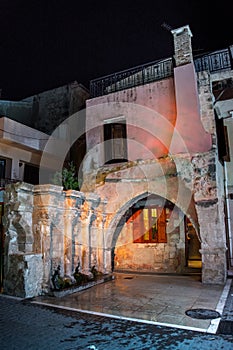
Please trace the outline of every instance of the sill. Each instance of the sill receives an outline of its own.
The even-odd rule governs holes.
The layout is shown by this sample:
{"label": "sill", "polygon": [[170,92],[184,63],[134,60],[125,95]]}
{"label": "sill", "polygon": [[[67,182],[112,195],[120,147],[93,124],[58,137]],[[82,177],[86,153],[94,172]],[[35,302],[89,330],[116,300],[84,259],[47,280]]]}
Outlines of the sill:
{"label": "sill", "polygon": [[128,162],[128,159],[123,159],[125,158],[121,159],[113,159],[108,161],[103,164],[105,165],[109,165],[121,163],[125,163]]}

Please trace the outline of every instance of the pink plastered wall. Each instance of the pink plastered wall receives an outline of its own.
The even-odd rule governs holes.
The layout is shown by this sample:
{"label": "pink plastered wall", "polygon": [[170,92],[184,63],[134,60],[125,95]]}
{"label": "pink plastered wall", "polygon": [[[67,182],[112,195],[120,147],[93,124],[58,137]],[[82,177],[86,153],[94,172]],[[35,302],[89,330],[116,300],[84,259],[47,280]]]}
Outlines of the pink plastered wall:
{"label": "pink plastered wall", "polygon": [[200,116],[200,107],[197,88],[196,78],[196,74],[194,69],[194,65],[191,63],[175,68],[174,71],[175,88],[177,111],[177,115],[175,129],[171,146],[170,151],[173,154],[185,152],[193,153],[202,152],[206,152],[211,149],[212,143],[211,135],[205,131]]}
{"label": "pink plastered wall", "polygon": [[[172,77],[148,84],[135,87],[88,100],[87,103],[86,124],[87,134],[87,149],[88,151],[97,145],[101,145],[104,141],[103,128],[104,123],[125,120],[127,127],[127,142],[128,160],[159,158],[168,154],[205,152],[211,148],[211,135],[205,131],[201,122],[199,103],[195,74],[193,64],[188,64],[174,69],[174,78]],[[100,157],[100,163],[104,163],[103,147],[99,147]]]}

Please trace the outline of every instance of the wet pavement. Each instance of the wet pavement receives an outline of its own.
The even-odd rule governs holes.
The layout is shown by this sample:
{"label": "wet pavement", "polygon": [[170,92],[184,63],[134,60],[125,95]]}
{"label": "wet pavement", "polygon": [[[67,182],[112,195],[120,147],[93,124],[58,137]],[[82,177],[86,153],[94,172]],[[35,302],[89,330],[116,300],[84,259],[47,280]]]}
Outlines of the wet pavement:
{"label": "wet pavement", "polygon": [[233,335],[233,280],[231,275],[231,285],[226,302],[221,316],[221,320],[218,328],[217,333],[225,334],[229,334]]}
{"label": "wet pavement", "polygon": [[[59,298],[55,297],[42,296],[34,299],[33,303],[50,306],[83,313],[132,321],[136,321],[140,323],[184,329],[197,331],[206,333],[215,334],[219,326],[220,318],[212,315],[215,314],[222,315],[223,310],[231,284],[231,279],[228,280],[225,286],[201,284],[200,275],[179,276],[157,275],[123,274],[116,273],[113,281],[100,284],[86,290]],[[209,312],[210,318],[203,319],[198,316],[194,318],[187,315],[186,312],[195,309],[201,310],[205,315]]]}
{"label": "wet pavement", "polygon": [[218,329],[220,318],[210,320],[194,319],[184,314],[187,309],[196,309],[217,311],[225,321],[233,319],[233,290],[232,279],[228,280],[225,286],[202,285],[198,276],[151,276],[127,274],[116,274],[113,281],[97,285],[87,290],[60,298],[47,296],[28,299],[15,298],[0,294],[0,350],[82,350],[86,349],[99,350],[169,350],[179,349],[206,350],[233,349],[233,333],[219,334]]}

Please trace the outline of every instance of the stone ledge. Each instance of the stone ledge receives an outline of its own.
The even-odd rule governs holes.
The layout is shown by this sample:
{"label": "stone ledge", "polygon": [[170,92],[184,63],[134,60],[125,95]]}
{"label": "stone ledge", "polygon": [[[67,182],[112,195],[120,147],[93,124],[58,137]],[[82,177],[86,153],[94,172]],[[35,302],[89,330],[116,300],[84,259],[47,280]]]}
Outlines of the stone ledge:
{"label": "stone ledge", "polygon": [[61,290],[53,290],[47,294],[50,296],[59,297],[63,297],[74,293],[79,292],[92,287],[96,285],[110,281],[115,279],[116,278],[112,275],[106,275],[96,280],[92,280],[92,281],[86,283],[79,286],[72,286],[72,287]]}

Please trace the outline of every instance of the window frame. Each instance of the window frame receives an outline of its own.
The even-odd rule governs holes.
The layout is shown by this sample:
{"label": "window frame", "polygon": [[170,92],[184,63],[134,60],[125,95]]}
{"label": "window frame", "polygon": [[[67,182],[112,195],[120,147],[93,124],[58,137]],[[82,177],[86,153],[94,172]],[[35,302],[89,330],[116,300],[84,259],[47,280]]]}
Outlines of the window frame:
{"label": "window frame", "polygon": [[[105,164],[111,164],[113,163],[128,162],[127,141],[126,119],[117,120],[111,119],[111,121],[106,121],[104,124],[104,146]],[[114,141],[115,139],[121,149],[120,151],[122,151],[120,155],[116,157],[116,149],[114,146]],[[114,136],[119,136],[120,133],[120,137],[116,137]],[[119,145],[119,142],[121,142],[121,145]],[[120,131],[119,133],[119,129],[121,129]]]}
{"label": "window frame", "polygon": [[40,169],[38,165],[34,165],[34,164],[24,162],[23,180],[23,181],[34,185],[38,185],[39,183],[39,171]]}
{"label": "window frame", "polygon": [[6,159],[0,158],[0,179],[5,179],[6,175]]}
{"label": "window frame", "polygon": [[[156,206],[151,207],[139,208],[134,210],[130,219],[133,223],[133,243],[144,243],[142,244],[151,243],[167,243],[166,223],[167,221],[167,208]],[[154,217],[156,217],[156,223],[151,219]],[[152,213],[156,209],[156,216]],[[147,216],[147,222],[145,221]],[[145,232],[142,234],[140,233]],[[146,228],[146,233],[145,231]]]}

